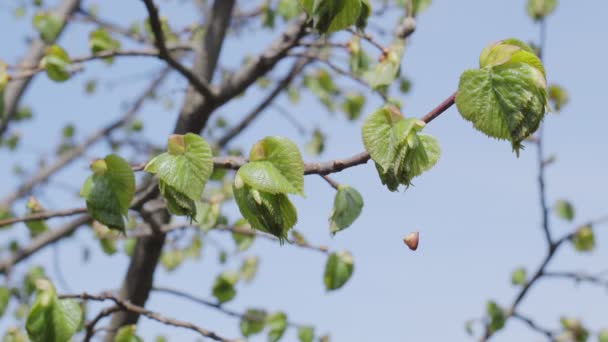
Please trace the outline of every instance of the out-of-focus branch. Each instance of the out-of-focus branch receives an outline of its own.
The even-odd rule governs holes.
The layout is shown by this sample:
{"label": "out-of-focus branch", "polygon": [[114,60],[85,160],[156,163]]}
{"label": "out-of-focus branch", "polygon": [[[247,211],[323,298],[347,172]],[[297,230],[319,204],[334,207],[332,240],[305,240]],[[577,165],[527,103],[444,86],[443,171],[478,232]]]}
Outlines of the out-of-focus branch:
{"label": "out-of-focus branch", "polygon": [[14,265],[36,253],[45,247],[50,245],[72,234],[77,228],[90,222],[91,218],[87,215],[84,215],[60,228],[48,231],[36,237],[26,246],[21,248],[14,252],[6,259],[0,261],[0,274],[8,274],[13,265]]}
{"label": "out-of-focus branch", "polygon": [[52,164],[41,169],[33,176],[20,185],[17,190],[0,200],[0,207],[10,207],[14,201],[24,196],[28,195],[33,188],[49,179],[54,174],[84,154],[87,149],[113,131],[123,126],[131,121],[141,108],[147,97],[158,88],[169,73],[170,68],[164,68],[145,90],[137,97],[132,105],[126,113],[113,122],[101,129],[88,136],[83,143],[67,151],[56,161]]}
{"label": "out-of-focus branch", "polygon": [[[29,78],[9,83],[4,90],[4,105],[5,107],[3,115],[0,115],[0,138],[3,136],[15,114],[19,103],[22,96],[26,90],[30,82]],[[68,19],[78,8],[80,4],[80,0],[63,0],[52,13],[62,19],[62,24],[55,39],[59,38],[66,25]],[[26,54],[21,60],[19,64],[28,65],[38,65],[44,54],[47,45],[41,39],[36,39],[31,44]]]}
{"label": "out-of-focus branch", "polygon": [[116,33],[140,43],[148,43],[147,39],[143,36],[132,32],[128,29],[119,26],[108,21],[104,20],[82,8],[79,8],[77,13],[81,15],[76,18],[82,18],[83,21],[89,22],[94,24],[110,32]]}
{"label": "out-of-focus branch", "polygon": [[553,341],[554,335],[555,334],[551,331],[538,325],[535,321],[527,317],[523,316],[516,312],[512,314],[512,318],[519,320],[528,326],[533,330],[545,336],[550,340]]}
{"label": "out-of-focus branch", "polygon": [[214,332],[188,322],[181,321],[167,317],[139,306],[135,305],[128,301],[119,298],[109,293],[105,293],[98,295],[94,295],[86,293],[80,294],[71,294],[61,295],[58,297],[63,298],[78,299],[86,301],[113,301],[121,310],[135,313],[164,324],[167,325],[188,329],[196,332],[202,336],[216,341],[229,342],[236,342],[236,340],[223,337]]}

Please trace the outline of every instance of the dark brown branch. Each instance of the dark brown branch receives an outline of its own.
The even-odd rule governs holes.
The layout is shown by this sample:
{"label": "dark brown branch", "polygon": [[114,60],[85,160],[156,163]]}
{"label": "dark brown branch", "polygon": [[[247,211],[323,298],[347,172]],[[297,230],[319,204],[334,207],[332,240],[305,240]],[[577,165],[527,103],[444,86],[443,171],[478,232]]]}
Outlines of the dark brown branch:
{"label": "dark brown branch", "polygon": [[95,328],[96,324],[102,319],[116,312],[121,310],[121,307],[117,305],[111,306],[102,310],[91,320],[85,324],[85,329],[86,333],[85,334],[84,341],[87,342],[91,340],[96,331]]}
{"label": "dark brown branch", "polygon": [[158,57],[164,60],[173,68],[186,78],[193,87],[201,94],[208,99],[212,99],[216,96],[209,83],[205,80],[199,77],[176,60],[172,56],[165,43],[165,39],[156,5],[154,4],[152,0],[143,0],[149,15],[149,22],[155,38],[155,44],[159,51]]}
{"label": "dark brown branch", "polygon": [[553,340],[554,336],[553,332],[547,329],[540,326],[530,318],[523,316],[518,313],[514,313],[510,316],[512,317],[519,320],[527,325],[533,330],[547,337],[548,339]]}
{"label": "dark brown branch", "polygon": [[542,275],[545,277],[552,278],[556,278],[569,279],[573,281],[578,284],[584,282],[604,287],[608,288],[608,279],[605,279],[599,276],[591,275],[578,272],[546,272]]}
{"label": "dark brown branch", "polygon": [[84,9],[79,7],[78,12],[79,16],[82,20],[90,22],[97,25],[102,28],[110,32],[116,33],[129,38],[137,42],[142,43],[146,43],[147,41],[145,37],[139,34],[135,34],[128,29],[124,28],[105,20],[101,19],[97,16],[93,15]]}
{"label": "dark brown branch", "polygon": [[154,312],[133,304],[127,300],[123,300],[109,293],[105,293],[98,295],[94,295],[86,293],[74,294],[61,295],[58,297],[65,299],[65,298],[97,301],[113,301],[121,310],[136,313],[144,316],[148,318],[167,325],[188,329],[196,332],[203,336],[216,341],[229,342],[235,342],[238,340],[224,338],[214,332],[188,322],[180,321],[172,318],[166,317],[158,313]]}
{"label": "dark brown branch", "polygon": [[36,237],[26,246],[21,248],[10,255],[7,259],[0,261],[0,274],[5,274],[9,272],[12,266],[29,257],[45,247],[54,243],[61,239],[70,235],[79,227],[90,222],[91,218],[87,215],[84,215],[60,228],[46,232]]}
{"label": "dark brown branch", "polygon": [[81,207],[79,208],[75,208],[63,210],[53,211],[45,211],[32,214],[28,215],[24,217],[14,217],[6,219],[0,220],[0,227],[6,226],[21,222],[26,222],[42,220],[46,220],[52,218],[72,216],[88,212],[86,207]]}

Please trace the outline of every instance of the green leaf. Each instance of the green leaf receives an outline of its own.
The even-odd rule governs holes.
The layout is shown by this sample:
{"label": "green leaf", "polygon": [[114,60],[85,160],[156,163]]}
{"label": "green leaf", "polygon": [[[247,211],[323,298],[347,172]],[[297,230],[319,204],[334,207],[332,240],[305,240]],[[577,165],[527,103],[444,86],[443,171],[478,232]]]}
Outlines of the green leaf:
{"label": "green leaf", "polygon": [[346,114],[347,118],[352,121],[358,119],[361,115],[362,110],[365,103],[365,96],[358,92],[356,93],[348,93],[345,97],[341,107],[342,111]]}
{"label": "green leaf", "polygon": [[567,221],[571,221],[574,219],[575,213],[574,208],[571,203],[565,200],[557,200],[554,206],[554,211],[555,213],[558,217]]}
{"label": "green leaf", "polygon": [[136,335],[136,325],[134,324],[132,325],[127,325],[120,328],[114,338],[114,342],[144,342],[141,338]]}
{"label": "green leaf", "polygon": [[439,158],[440,154],[440,149],[436,140],[432,136],[417,134],[426,125],[422,121],[415,119],[405,119],[401,114],[398,109],[392,106],[384,106],[369,116],[365,121],[362,127],[363,142],[372,159],[375,163],[381,180],[391,191],[396,191],[401,183],[407,187],[411,184],[411,180],[434,166]]}
{"label": "green leaf", "polygon": [[541,61],[532,53],[530,48],[522,42],[512,39],[508,39],[491,45],[483,50],[480,59],[480,69],[468,70],[461,74],[456,102],[459,111],[463,118],[472,122],[474,127],[488,136],[511,141],[513,149],[518,155],[521,146],[521,142],[536,131],[542,120],[547,109],[546,79]]}
{"label": "green leaf", "polygon": [[33,294],[36,289],[36,284],[39,280],[47,278],[43,268],[39,266],[35,266],[30,268],[24,277],[23,282],[23,286],[26,296],[28,297]]}
{"label": "green leaf", "polygon": [[390,85],[397,78],[399,74],[401,61],[404,51],[405,46],[403,40],[397,40],[388,48],[388,52],[383,60],[382,60],[371,69],[367,71],[363,74],[363,77],[373,89],[381,89]]}
{"label": "green leaf", "polygon": [[514,270],[511,275],[511,281],[513,285],[521,285],[525,284],[526,280],[526,272],[525,268],[521,267]]}
{"label": "green leaf", "polygon": [[237,282],[239,278],[239,274],[231,271],[225,271],[218,275],[214,282],[212,290],[213,297],[214,295],[220,304],[222,304],[231,300],[236,296],[236,290],[234,286]]}
{"label": "green leaf", "polygon": [[276,342],[280,340],[284,333],[287,327],[287,316],[282,312],[277,312],[269,315],[266,319],[266,323],[269,329],[268,334],[268,342]]}
{"label": "green leaf", "polygon": [[242,279],[246,282],[251,282],[254,278],[257,272],[259,262],[257,257],[247,257],[243,262],[239,271],[241,279]]}
{"label": "green leaf", "polygon": [[595,246],[595,242],[594,233],[591,225],[586,225],[581,227],[577,230],[573,236],[571,241],[574,247],[577,251],[584,252],[592,251]]}
{"label": "green leaf", "polygon": [[608,342],[608,330],[604,329],[602,329],[598,334],[598,342]]}
{"label": "green leaf", "polygon": [[486,305],[486,312],[489,320],[487,324],[487,328],[489,332],[496,332],[504,327],[506,321],[506,317],[503,308],[499,307],[497,303],[493,301],[489,301]]}
{"label": "green leaf", "polygon": [[52,43],[56,38],[60,32],[63,26],[63,20],[56,15],[50,12],[39,12],[34,15],[33,20],[33,24],[34,28],[38,31],[42,40],[47,43]]}
{"label": "green leaf", "polygon": [[542,20],[556,9],[557,5],[557,0],[528,0],[527,9],[528,14],[533,20],[538,21]]}
{"label": "green leaf", "polygon": [[350,226],[359,216],[363,207],[363,198],[357,190],[349,186],[344,185],[340,185],[334,199],[334,203],[330,218],[330,232],[334,234]]}
{"label": "green leaf", "polygon": [[[48,230],[48,226],[44,220],[35,220],[33,221],[29,221],[25,222],[26,226],[30,232],[30,236],[33,237],[37,236]],[[26,210],[28,215],[39,213],[45,211],[40,204],[36,199],[36,198],[32,196],[28,200],[26,204],[27,210]]]}
{"label": "green leaf", "polygon": [[[89,47],[93,55],[101,52],[108,51],[114,51],[119,50],[121,45],[119,41],[112,38],[106,30],[102,28],[92,31],[89,35]],[[114,60],[110,57],[104,59],[109,65]]]}
{"label": "green leaf", "polygon": [[70,59],[66,51],[57,45],[53,45],[47,48],[45,56],[41,61],[41,65],[45,70],[48,77],[52,80],[57,82],[61,82],[65,81],[70,78],[70,73],[67,69],[70,63]]}
{"label": "green leaf", "polygon": [[565,317],[561,317],[560,321],[565,331],[568,332],[569,341],[578,342],[587,342],[589,335],[589,331],[583,326],[581,321],[577,319],[573,318]]}
{"label": "green leaf", "polygon": [[553,84],[549,86],[548,94],[549,100],[552,105],[553,109],[558,113],[562,108],[568,104],[569,100],[569,96],[567,90],[560,86],[561,85]]}
{"label": "green leaf", "polygon": [[300,12],[300,8],[297,2],[293,0],[279,0],[277,5],[276,12],[284,19],[282,20],[288,21],[296,17]]}
{"label": "green leaf", "polygon": [[128,162],[116,155],[111,154],[102,159],[98,159],[91,164],[93,174],[87,178],[80,191],[80,195],[86,199],[87,209],[89,213],[96,220],[112,229],[124,230],[125,226],[123,216],[126,216],[129,207],[135,191],[135,181],[133,172]]}
{"label": "green leaf", "polygon": [[233,190],[236,202],[242,215],[251,225],[255,229],[269,233],[277,237],[282,242],[287,236],[288,232],[295,224],[297,220],[297,213],[295,208],[289,199],[286,194],[273,194],[256,190],[244,183],[237,171],[233,188]]}
{"label": "green leaf", "polygon": [[427,9],[430,5],[432,1],[430,0],[413,0],[413,15],[415,16]]}
{"label": "green leaf", "polygon": [[2,317],[9,303],[11,292],[9,288],[5,287],[0,287],[0,317]]}
{"label": "green leaf", "polygon": [[244,337],[248,337],[261,332],[265,328],[267,312],[260,309],[247,309],[241,319],[239,326],[241,332]]}
{"label": "green leaf", "polygon": [[196,215],[194,219],[197,223],[200,228],[204,231],[208,231],[216,226],[219,218],[220,217],[221,205],[219,202],[203,202],[199,201],[195,202],[196,210]]}
{"label": "green leaf", "polygon": [[[330,33],[344,29],[357,23],[361,23],[366,19],[369,14],[370,10],[369,4],[363,5],[361,0],[315,0],[314,1],[299,0],[302,5],[312,17],[313,21],[313,27],[322,33]],[[311,1],[313,4],[311,8]]]}
{"label": "green leaf", "polygon": [[29,338],[34,342],[64,342],[70,340],[82,322],[83,318],[82,310],[80,306],[76,301],[69,299],[58,299],[54,288],[50,282],[45,280],[40,280],[36,283],[38,289],[36,299],[29,312],[26,323],[26,328]]}
{"label": "green leaf", "polygon": [[160,179],[159,185],[161,192],[167,201],[170,211],[177,215],[196,216],[195,202],[199,202],[206,183],[210,177],[213,169],[212,151],[207,142],[198,135],[191,133],[185,135],[173,135],[169,138],[168,151],[157,156],[146,165],[145,171],[157,175]]}
{"label": "green leaf", "polygon": [[235,229],[244,230],[249,230],[253,233],[249,235],[247,234],[242,234],[238,232],[233,232],[232,235],[234,241],[237,249],[240,253],[246,250],[252,245],[255,240],[255,231],[253,231],[249,223],[244,219],[239,219],[234,225]]}
{"label": "green leaf", "polygon": [[364,49],[362,49],[359,36],[354,35],[348,43],[348,49],[350,52],[349,64],[350,70],[353,74],[360,77],[368,70],[371,63],[371,59],[366,53]]}
{"label": "green leaf", "polygon": [[327,290],[335,290],[340,288],[348,281],[352,274],[354,269],[352,254],[346,251],[341,251],[330,254],[325,267],[324,278],[325,286]]}
{"label": "green leaf", "polygon": [[319,129],[315,129],[312,136],[311,140],[306,143],[305,148],[307,153],[313,156],[318,156],[323,152],[325,148],[325,144],[326,136]]}
{"label": "green leaf", "polygon": [[314,337],[314,328],[312,327],[304,326],[298,328],[298,336],[299,342],[312,342]]}
{"label": "green leaf", "polygon": [[184,258],[184,252],[180,249],[173,249],[167,250],[162,252],[160,259],[161,264],[168,273],[176,269],[183,262]]}

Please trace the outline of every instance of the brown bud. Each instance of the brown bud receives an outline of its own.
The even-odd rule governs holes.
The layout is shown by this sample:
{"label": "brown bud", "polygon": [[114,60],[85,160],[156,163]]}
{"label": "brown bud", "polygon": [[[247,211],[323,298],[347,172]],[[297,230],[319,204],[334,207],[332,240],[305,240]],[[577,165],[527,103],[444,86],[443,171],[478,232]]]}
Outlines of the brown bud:
{"label": "brown bud", "polygon": [[415,231],[417,232],[412,232],[408,234],[403,238],[403,242],[413,251],[417,250],[417,249],[419,242],[419,232]]}

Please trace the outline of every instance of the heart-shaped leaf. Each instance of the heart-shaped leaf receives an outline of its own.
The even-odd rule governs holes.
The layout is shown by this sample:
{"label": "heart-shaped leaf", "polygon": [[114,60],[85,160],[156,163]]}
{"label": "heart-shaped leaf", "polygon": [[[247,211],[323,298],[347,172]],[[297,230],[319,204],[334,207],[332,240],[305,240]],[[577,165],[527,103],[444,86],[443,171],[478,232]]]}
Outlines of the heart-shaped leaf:
{"label": "heart-shaped leaf", "polygon": [[136,335],[136,325],[132,324],[133,325],[129,325],[121,327],[116,334],[114,338],[114,342],[143,342],[143,341],[140,337]]}
{"label": "heart-shaped leaf", "polygon": [[298,338],[300,342],[312,342],[314,337],[314,328],[312,327],[305,326],[298,328]]}
{"label": "heart-shaped leaf", "polygon": [[267,314],[266,311],[259,309],[247,309],[242,317],[239,325],[241,333],[244,337],[248,337],[259,333],[264,330],[265,327]]}
{"label": "heart-shaped leaf", "polygon": [[[101,28],[93,31],[89,34],[89,47],[93,55],[104,51],[108,51],[119,50],[121,45],[119,40],[113,39],[105,29]],[[110,57],[104,59],[109,65],[114,60]]]}
{"label": "heart-shaped leaf", "polygon": [[325,286],[327,290],[335,290],[340,288],[348,281],[352,274],[354,269],[353,260],[352,256],[349,252],[343,251],[333,253],[328,257],[325,268],[324,279]]}
{"label": "heart-shaped leaf", "polygon": [[63,20],[56,15],[50,12],[39,12],[34,15],[33,20],[33,24],[34,28],[38,31],[42,40],[47,43],[52,43],[56,38],[61,30],[63,26]]}
{"label": "heart-shaped leaf", "polygon": [[513,149],[518,155],[521,146],[521,142],[535,132],[543,118],[547,109],[547,102],[546,83],[544,69],[540,60],[525,43],[512,39],[508,39],[491,45],[484,50],[480,57],[480,69],[468,70],[461,75],[458,93],[456,97],[456,105],[463,118],[472,122],[475,128],[492,137],[511,141]]}
{"label": "heart-shaped leaf", "polygon": [[32,342],[62,342],[69,341],[80,325],[83,319],[82,309],[78,303],[71,299],[58,299],[54,288],[50,282],[46,280],[39,280],[37,283],[38,293],[27,317],[26,328],[29,337]]}
{"label": "heart-shaped leaf", "polygon": [[334,234],[350,226],[357,218],[360,214],[363,207],[363,198],[357,190],[349,186],[344,185],[340,185],[334,199],[334,203],[330,218],[330,232]]}
{"label": "heart-shaped leaf", "polygon": [[287,327],[287,316],[282,312],[278,312],[268,315],[266,322],[269,329],[268,334],[268,342],[276,342],[280,340],[284,333]]}
{"label": "heart-shaped leaf", "polygon": [[371,12],[371,8],[369,4],[366,0],[298,0],[302,6],[313,19],[313,27],[322,33],[329,33],[341,30],[353,25],[357,24],[358,27],[363,27],[367,18]]}
{"label": "heart-shaped leaf", "polygon": [[364,73],[364,78],[373,89],[380,89],[388,86],[397,78],[399,74],[401,61],[404,51],[405,46],[403,40],[397,40],[389,47],[388,52],[382,61],[381,61],[368,71]]}
{"label": "heart-shaped leaf", "polygon": [[540,21],[550,14],[556,9],[557,5],[557,0],[528,0],[527,11],[530,17],[536,21]]}
{"label": "heart-shaped leaf", "polygon": [[133,172],[128,162],[118,156],[110,154],[103,159],[96,160],[90,165],[94,173],[87,178],[82,187],[80,193],[82,197],[86,198],[86,203],[88,211],[94,219],[111,228],[115,229],[124,230],[125,226],[123,216],[126,216],[129,206],[134,194],[135,188],[135,181]]}
{"label": "heart-shaped leaf", "polygon": [[70,78],[70,73],[68,67],[70,63],[70,59],[66,51],[57,45],[53,45],[46,49],[45,57],[41,60],[40,64],[45,70],[48,77],[52,80],[57,82],[61,82],[65,81]]}
{"label": "heart-shaped leaf", "polygon": [[239,278],[239,274],[234,272],[229,271],[225,271],[220,274],[215,280],[212,291],[213,295],[217,299],[220,304],[232,300],[236,295],[236,290],[234,287],[237,282]]}

